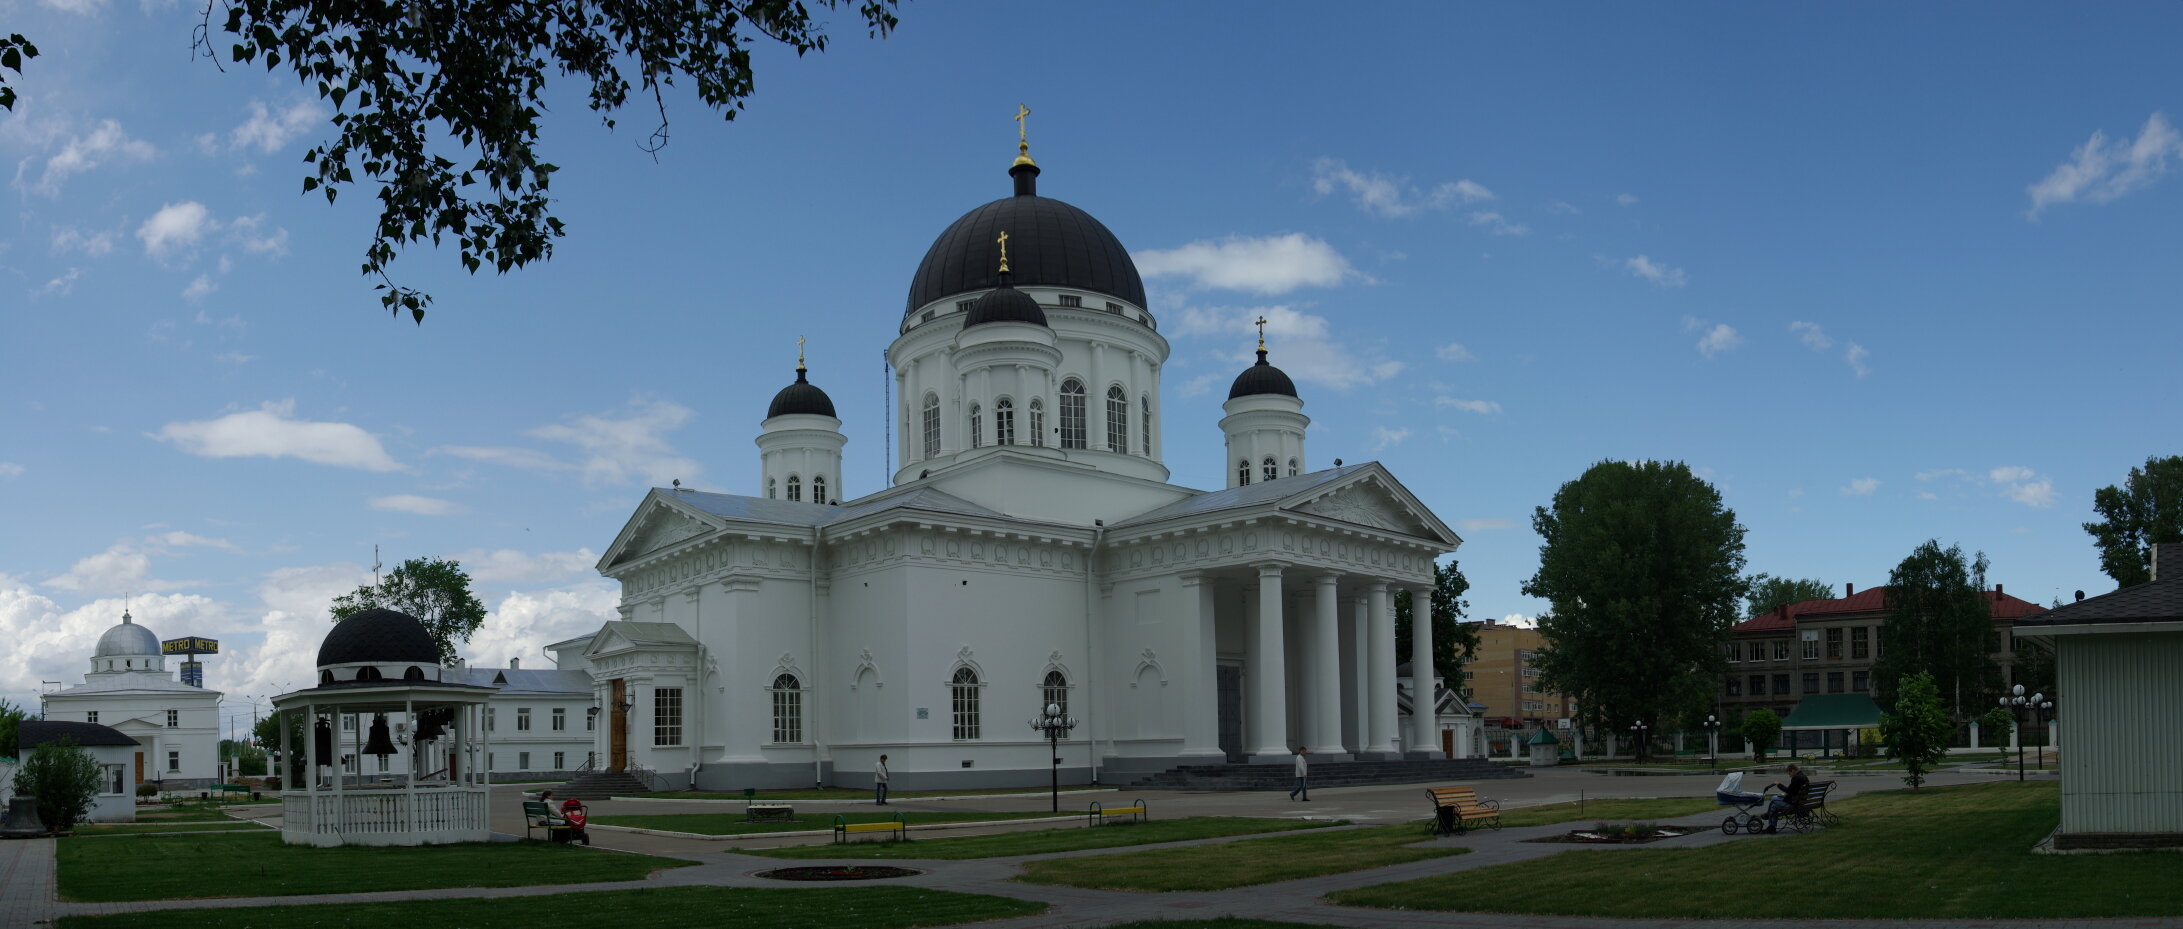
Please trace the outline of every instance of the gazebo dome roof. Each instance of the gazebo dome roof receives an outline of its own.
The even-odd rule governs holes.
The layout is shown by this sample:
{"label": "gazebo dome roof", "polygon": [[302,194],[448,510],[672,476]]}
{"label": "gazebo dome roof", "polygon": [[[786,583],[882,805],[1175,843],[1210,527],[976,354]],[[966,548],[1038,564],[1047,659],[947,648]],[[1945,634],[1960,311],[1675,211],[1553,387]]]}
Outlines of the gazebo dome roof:
{"label": "gazebo dome roof", "polygon": [[353,615],[337,624],[323,641],[317,657],[317,665],[322,668],[334,665],[365,663],[380,664],[416,664],[439,665],[439,648],[420,620],[405,613],[385,608],[374,608]]}

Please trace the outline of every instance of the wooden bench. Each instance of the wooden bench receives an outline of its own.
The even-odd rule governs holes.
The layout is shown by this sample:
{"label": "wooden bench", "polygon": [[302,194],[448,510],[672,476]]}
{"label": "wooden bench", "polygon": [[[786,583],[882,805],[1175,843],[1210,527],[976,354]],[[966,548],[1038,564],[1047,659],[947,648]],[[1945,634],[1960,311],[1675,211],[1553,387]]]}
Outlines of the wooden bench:
{"label": "wooden bench", "polygon": [[746,805],[746,822],[793,822],[795,817],[795,808],[792,804],[780,803],[754,803]]}
{"label": "wooden bench", "polygon": [[546,830],[548,841],[566,841],[567,835],[571,828],[567,822],[554,813],[545,801],[523,801],[524,818],[526,826],[526,838],[530,838],[532,830],[541,828]]}
{"label": "wooden bench", "polygon": [[1830,780],[1808,782],[1804,796],[1797,802],[1779,814],[1778,820],[1786,820],[1799,831],[1814,825],[1832,825],[1840,822],[1840,817],[1826,809],[1826,798],[1836,788],[1836,781]]}
{"label": "wooden bench", "polygon": [[1148,807],[1143,799],[1137,799],[1132,806],[1124,807],[1106,808],[1098,801],[1091,802],[1087,814],[1089,825],[1095,826],[1110,822],[1143,822],[1149,819]]}
{"label": "wooden bench", "polygon": [[875,833],[893,833],[892,840],[907,840],[906,822],[902,813],[896,813],[891,821],[851,823],[846,821],[845,816],[837,814],[833,826],[833,839],[835,844],[843,844],[849,841],[852,835]]}
{"label": "wooden bench", "polygon": [[1427,788],[1434,807],[1432,832],[1436,835],[1448,835],[1467,831],[1475,826],[1490,826],[1497,830],[1501,825],[1497,801],[1479,799],[1471,786]]}

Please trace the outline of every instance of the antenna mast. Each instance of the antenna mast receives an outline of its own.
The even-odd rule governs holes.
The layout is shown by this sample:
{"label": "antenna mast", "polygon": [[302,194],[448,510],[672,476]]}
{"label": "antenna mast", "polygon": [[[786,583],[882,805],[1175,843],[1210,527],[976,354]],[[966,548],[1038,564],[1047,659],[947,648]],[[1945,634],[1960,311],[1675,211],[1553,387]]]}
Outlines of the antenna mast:
{"label": "antenna mast", "polygon": [[380,572],[382,565],[380,558],[380,545],[374,544],[374,563],[372,567],[374,574],[374,586],[376,587],[381,583]]}

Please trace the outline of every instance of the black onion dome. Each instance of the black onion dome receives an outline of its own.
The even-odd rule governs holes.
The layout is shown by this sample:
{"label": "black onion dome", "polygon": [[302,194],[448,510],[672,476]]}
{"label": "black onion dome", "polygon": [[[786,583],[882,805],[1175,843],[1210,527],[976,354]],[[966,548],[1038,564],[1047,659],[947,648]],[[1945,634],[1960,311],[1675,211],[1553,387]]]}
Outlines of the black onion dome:
{"label": "black onion dome", "polygon": [[823,390],[808,382],[805,370],[799,366],[795,382],[780,390],[773,399],[767,411],[767,418],[792,414],[814,414],[838,418],[830,398]]}
{"label": "black onion dome", "polygon": [[1004,280],[998,287],[977,299],[966,313],[965,328],[986,323],[1003,322],[1017,322],[1034,324],[1043,327],[1048,325],[1044,311],[1033,297],[1012,287],[1009,281]]}
{"label": "black onion dome", "polygon": [[1297,397],[1298,393],[1292,379],[1285,372],[1267,362],[1267,351],[1262,348],[1257,351],[1258,361],[1237,376],[1232,385],[1229,395],[1229,399],[1255,395],[1278,395]]}
{"label": "black onion dome", "polygon": [[438,665],[440,656],[437,645],[418,619],[405,613],[383,608],[374,608],[353,615],[337,624],[323,641],[317,657],[317,666],[355,663],[388,664],[416,663]]}
{"label": "black onion dome", "polygon": [[1015,170],[1018,195],[996,200],[969,211],[942,232],[926,253],[910,286],[906,313],[943,298],[992,288],[998,285],[999,247],[995,241],[1003,230],[1009,234],[1008,255],[1014,284],[1065,287],[1110,295],[1143,307],[1146,303],[1144,285],[1131,257],[1112,232],[1091,215],[1069,203],[1035,195],[1035,168]]}

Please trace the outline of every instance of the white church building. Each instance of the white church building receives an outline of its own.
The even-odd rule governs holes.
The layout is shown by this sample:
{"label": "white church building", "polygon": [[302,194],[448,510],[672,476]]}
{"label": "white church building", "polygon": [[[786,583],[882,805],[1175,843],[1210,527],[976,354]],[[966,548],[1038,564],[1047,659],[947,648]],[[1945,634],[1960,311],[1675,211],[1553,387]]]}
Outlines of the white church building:
{"label": "white church building", "polygon": [[[1280,760],[1308,745],[1315,762],[1443,756],[1443,714],[1399,711],[1393,596],[1402,589],[1429,603],[1435,561],[1462,541],[1380,463],[1324,464],[1308,457],[1305,402],[1260,341],[1258,361],[1236,376],[1217,427],[1228,454],[1211,491],[1173,482],[1163,459],[1166,438],[1211,441],[1216,423],[1164,421],[1160,378],[1170,350],[1127,249],[1083,209],[1037,194],[1038,168],[1024,148],[1010,170],[1014,193],[969,211],[940,234],[918,266],[889,356],[896,383],[894,486],[855,497],[840,467],[847,437],[831,400],[800,363],[759,424],[760,480],[750,496],[655,487],[642,500],[597,567],[622,585],[619,621],[549,648],[561,669],[588,671],[600,717],[593,747],[605,769],[644,768],[661,783],[712,789],[869,784],[875,758],[887,753],[897,788],[1044,783],[1051,756],[1028,720],[1049,702],[1081,721],[1060,750],[1066,780],[1114,783],[1182,764]],[[1405,659],[1430,668],[1427,623]],[[1468,755],[1469,731],[1451,742]]]}
{"label": "white church building", "polygon": [[45,720],[99,724],[137,740],[124,777],[133,794],[133,786],[153,781],[168,789],[189,789],[220,782],[219,744],[221,737],[219,702],[222,693],[178,681],[166,668],[161,639],[125,610],[121,621],[100,636],[83,683],[41,695],[41,715]]}

